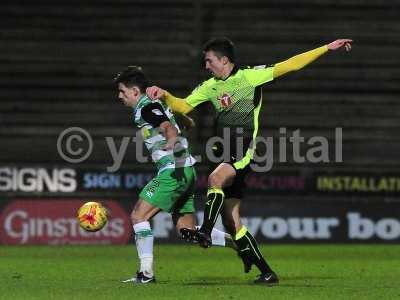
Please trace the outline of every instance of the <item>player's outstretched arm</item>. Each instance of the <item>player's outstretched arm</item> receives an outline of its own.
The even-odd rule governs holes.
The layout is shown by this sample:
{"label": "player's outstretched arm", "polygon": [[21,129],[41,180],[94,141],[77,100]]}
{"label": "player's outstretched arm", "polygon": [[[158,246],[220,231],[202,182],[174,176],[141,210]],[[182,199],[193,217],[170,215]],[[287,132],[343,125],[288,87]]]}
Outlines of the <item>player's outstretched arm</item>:
{"label": "player's outstretched arm", "polygon": [[146,93],[149,98],[153,100],[158,99],[163,99],[168,106],[170,107],[173,112],[176,112],[184,115],[189,113],[189,112],[193,110],[193,107],[187,103],[184,99],[178,98],[169,93],[165,90],[164,90],[159,87],[155,86],[151,86],[146,89]]}
{"label": "player's outstretched arm", "polygon": [[323,46],[292,57],[285,61],[275,64],[274,69],[273,77],[276,78],[293,71],[296,71],[304,67],[312,62],[330,50],[334,51],[343,48],[347,51],[351,51],[351,47],[352,39],[339,39],[335,41]]}

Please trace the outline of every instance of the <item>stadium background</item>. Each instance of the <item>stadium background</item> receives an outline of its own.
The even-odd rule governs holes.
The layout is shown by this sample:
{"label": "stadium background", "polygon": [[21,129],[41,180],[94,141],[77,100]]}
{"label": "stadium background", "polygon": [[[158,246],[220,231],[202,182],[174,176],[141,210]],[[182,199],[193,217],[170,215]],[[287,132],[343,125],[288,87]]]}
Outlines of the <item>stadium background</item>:
{"label": "stadium background", "polygon": [[[400,161],[398,157],[400,148],[399,25],[397,13],[400,7],[396,1],[229,1],[63,1],[50,1],[3,1],[1,5],[0,108],[0,244],[126,243],[131,235],[128,213],[137,197],[137,192],[154,173],[151,164],[140,164],[135,161],[135,143],[130,143],[121,168],[115,173],[105,171],[113,162],[104,137],[113,137],[118,141],[135,134],[128,110],[118,102],[111,82],[114,75],[128,64],[140,65],[154,82],[180,96],[186,96],[207,74],[201,72],[201,44],[210,37],[223,35],[232,38],[237,46],[240,63],[246,65],[272,64],[339,38],[352,38],[355,44],[351,53],[330,53],[308,67],[264,88],[264,104],[261,117],[262,135],[274,137],[274,164],[271,172],[255,174],[248,178],[249,189],[242,210],[248,226],[261,242],[364,242],[398,243],[400,238]],[[297,128],[306,139],[300,152],[304,155],[310,147],[306,142],[312,136],[323,136],[329,140],[329,163],[297,163],[291,160],[291,148],[288,142],[288,162],[278,162],[278,139],[283,136],[279,129],[285,127],[287,139]],[[82,127],[93,137],[93,151],[88,159],[78,164],[71,164],[61,158],[57,149],[57,140],[60,133],[71,127]],[[110,227],[91,237],[79,230],[74,218],[76,207],[88,200],[106,201],[112,212]],[[190,135],[194,154],[203,154],[206,140],[212,133],[210,107],[204,105],[195,116],[197,127]],[[154,219],[154,235],[162,242],[176,242],[169,217],[161,214]],[[207,166],[203,162],[199,166],[198,205],[201,210],[206,183]],[[335,128],[342,128],[343,162],[336,162]]]}

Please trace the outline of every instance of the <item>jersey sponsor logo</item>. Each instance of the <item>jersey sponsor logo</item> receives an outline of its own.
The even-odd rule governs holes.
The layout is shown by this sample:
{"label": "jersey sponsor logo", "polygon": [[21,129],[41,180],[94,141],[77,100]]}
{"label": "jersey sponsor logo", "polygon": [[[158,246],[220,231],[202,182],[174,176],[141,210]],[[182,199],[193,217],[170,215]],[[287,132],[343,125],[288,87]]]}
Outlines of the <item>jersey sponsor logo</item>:
{"label": "jersey sponsor logo", "polygon": [[232,104],[232,98],[231,98],[232,96],[227,93],[224,93],[222,96],[218,97],[219,103],[220,103],[220,107],[224,109],[228,107]]}

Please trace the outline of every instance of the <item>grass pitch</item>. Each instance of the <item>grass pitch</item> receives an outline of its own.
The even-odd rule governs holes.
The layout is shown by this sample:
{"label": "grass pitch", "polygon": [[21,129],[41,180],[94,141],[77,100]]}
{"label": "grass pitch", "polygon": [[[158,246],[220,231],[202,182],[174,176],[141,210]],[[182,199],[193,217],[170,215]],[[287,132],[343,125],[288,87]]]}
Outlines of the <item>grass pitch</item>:
{"label": "grass pitch", "polygon": [[282,280],[278,286],[270,287],[255,285],[251,282],[258,273],[255,269],[248,274],[243,274],[241,262],[231,249],[215,247],[205,250],[195,246],[181,245],[177,246],[163,245],[155,245],[155,269],[158,283],[144,286],[120,283],[120,280],[131,277],[137,269],[137,258],[136,249],[132,246],[74,246],[52,247],[48,246],[0,247],[0,299],[131,299],[143,300],[148,299],[247,299],[251,300],[266,299],[400,299],[400,245],[296,245],[262,246],[262,251]]}

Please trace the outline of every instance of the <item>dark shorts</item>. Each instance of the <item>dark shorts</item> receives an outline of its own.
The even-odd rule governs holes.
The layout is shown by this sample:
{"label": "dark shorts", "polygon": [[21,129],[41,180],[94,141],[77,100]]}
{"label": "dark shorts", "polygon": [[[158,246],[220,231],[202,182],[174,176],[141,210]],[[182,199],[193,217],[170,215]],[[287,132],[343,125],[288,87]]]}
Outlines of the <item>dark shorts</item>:
{"label": "dark shorts", "polygon": [[251,172],[251,168],[248,164],[245,168],[241,169],[236,169],[233,164],[234,163],[229,163],[235,168],[236,172],[236,175],[233,182],[231,186],[224,188],[225,198],[235,198],[242,199],[243,197],[244,192],[247,186],[246,185],[245,179],[247,175]]}
{"label": "dark shorts", "polygon": [[[245,179],[247,175],[252,171],[251,166],[252,162],[253,163],[252,159],[248,160],[242,156],[238,159],[234,153],[230,153],[229,158],[227,157],[220,162],[222,163],[226,163],[231,165],[236,171],[236,175],[232,184],[232,185],[223,189],[224,190],[225,198],[236,198],[240,199],[243,198],[244,191],[246,188],[246,184]],[[209,174],[219,165],[218,163],[213,164]],[[220,149],[216,149],[220,151]]]}

